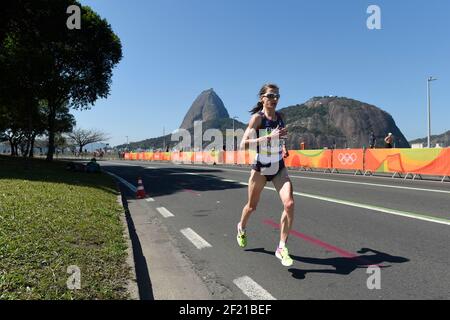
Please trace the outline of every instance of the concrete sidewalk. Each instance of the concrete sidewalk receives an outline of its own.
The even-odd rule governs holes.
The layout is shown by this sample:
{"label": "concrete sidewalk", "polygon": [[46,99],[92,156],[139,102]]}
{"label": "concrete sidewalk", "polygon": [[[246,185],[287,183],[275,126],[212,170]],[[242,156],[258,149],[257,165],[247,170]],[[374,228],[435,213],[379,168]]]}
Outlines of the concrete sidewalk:
{"label": "concrete sidewalk", "polygon": [[209,300],[213,298],[206,285],[194,270],[192,263],[185,258],[177,248],[175,241],[169,234],[167,228],[160,222],[158,212],[143,200],[132,200],[126,198],[126,191],[122,186],[122,203],[125,213],[125,219],[132,248],[132,259],[129,259],[129,263],[134,270],[135,279],[130,284],[129,289],[132,299],[151,300]]}

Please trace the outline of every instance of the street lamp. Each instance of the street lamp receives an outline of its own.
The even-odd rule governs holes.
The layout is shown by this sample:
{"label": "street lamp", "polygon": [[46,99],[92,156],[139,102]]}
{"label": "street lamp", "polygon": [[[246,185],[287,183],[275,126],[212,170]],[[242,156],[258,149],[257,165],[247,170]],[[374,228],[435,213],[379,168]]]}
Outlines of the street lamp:
{"label": "street lamp", "polygon": [[238,117],[236,116],[232,118],[233,120],[233,149],[232,149],[234,152],[235,148],[235,119],[238,119]]}
{"label": "street lamp", "polygon": [[431,146],[431,97],[430,86],[430,82],[433,81],[437,80],[437,78],[433,78],[431,75],[427,80],[427,91],[428,109],[428,132],[427,147],[430,148]]}
{"label": "street lamp", "polygon": [[165,152],[166,148],[165,143],[166,145],[165,136],[165,126],[163,126],[163,152]]}

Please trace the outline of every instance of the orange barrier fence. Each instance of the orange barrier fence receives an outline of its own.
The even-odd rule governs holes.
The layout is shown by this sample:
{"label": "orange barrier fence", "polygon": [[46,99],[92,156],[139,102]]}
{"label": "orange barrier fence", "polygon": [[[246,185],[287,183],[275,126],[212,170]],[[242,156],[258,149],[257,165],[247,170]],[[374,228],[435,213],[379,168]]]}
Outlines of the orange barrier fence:
{"label": "orange barrier fence", "polygon": [[[170,157],[170,161],[177,162],[189,163],[224,164],[239,164],[246,165],[251,164],[255,154],[254,152],[244,151],[204,151],[202,152],[172,152]],[[132,159],[135,157],[125,154],[125,160]],[[154,160],[159,160],[154,157],[153,161]]]}
{"label": "orange barrier fence", "polygon": [[[450,148],[437,148],[433,149],[372,149],[300,150],[289,150],[289,157],[284,160],[287,167],[297,167],[323,169],[334,169],[391,173],[407,173],[444,176],[450,176]],[[206,151],[204,152],[155,152],[125,153],[124,158],[126,160],[165,161],[181,162],[185,163],[230,164],[251,165],[255,158],[255,151]]]}
{"label": "orange barrier fence", "polygon": [[251,165],[252,164],[255,157],[253,156],[252,158],[252,153],[248,151],[226,151],[221,153],[223,153],[223,163],[228,164]]}
{"label": "orange barrier fence", "polygon": [[331,169],[332,161],[332,150],[289,150],[289,157],[285,159],[285,163],[287,167],[295,167],[314,168]]}
{"label": "orange barrier fence", "polygon": [[334,169],[362,171],[364,170],[364,149],[337,149],[332,151],[332,168]]}
{"label": "orange barrier fence", "polygon": [[176,152],[176,157],[175,157],[172,155],[171,161],[177,162],[188,163],[193,163],[194,161],[194,152]]}
{"label": "orange barrier fence", "polygon": [[389,172],[408,173],[446,176],[450,176],[450,148],[441,149],[437,148],[435,149],[367,149],[365,155],[365,169],[374,172]]}

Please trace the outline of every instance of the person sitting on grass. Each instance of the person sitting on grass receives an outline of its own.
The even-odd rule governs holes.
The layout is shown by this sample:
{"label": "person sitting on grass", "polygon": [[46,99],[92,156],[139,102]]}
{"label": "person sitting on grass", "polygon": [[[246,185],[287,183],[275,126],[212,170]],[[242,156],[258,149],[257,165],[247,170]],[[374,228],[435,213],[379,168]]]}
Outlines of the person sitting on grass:
{"label": "person sitting on grass", "polygon": [[92,158],[90,162],[86,165],[86,172],[91,173],[96,173],[102,171],[100,170],[100,166],[97,162],[95,158]]}

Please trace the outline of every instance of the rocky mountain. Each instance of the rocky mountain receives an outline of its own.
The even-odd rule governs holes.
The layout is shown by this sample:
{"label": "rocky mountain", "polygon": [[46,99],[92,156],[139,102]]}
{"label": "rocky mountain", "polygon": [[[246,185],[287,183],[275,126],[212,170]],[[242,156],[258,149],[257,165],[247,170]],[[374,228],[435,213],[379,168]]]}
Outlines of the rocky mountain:
{"label": "rocky mountain", "polygon": [[[195,100],[186,114],[180,127],[180,129],[187,129],[191,134],[193,141],[194,137],[194,125],[195,121],[202,121],[202,133],[209,129],[218,129],[223,133],[223,137],[225,137],[226,129],[233,129],[233,119],[229,118],[229,114],[223,102],[211,87],[211,89],[203,91]],[[171,134],[155,138],[147,139],[142,141],[130,143],[129,148],[132,150],[141,149],[145,150],[154,149],[171,149],[176,146],[179,142],[171,142]],[[234,124],[235,129],[245,129],[246,125],[236,120],[235,119]],[[204,141],[203,147],[205,147],[211,143],[211,141]],[[118,146],[118,148],[126,148],[125,145]]]}
{"label": "rocky mountain", "polygon": [[[129,144],[129,150],[136,150],[140,149],[145,150],[149,150],[153,149],[155,150],[167,148],[171,149],[178,145],[178,141],[173,142],[171,139],[172,135],[170,133],[169,135],[148,139],[141,141],[137,142],[133,142]],[[209,129],[217,129],[221,131],[224,138],[223,143],[226,143],[226,129],[233,129],[233,120],[229,118],[224,118],[222,119],[215,119],[203,122],[202,125],[202,134]],[[246,130],[247,125],[235,120],[234,123],[235,129],[241,129]],[[193,146],[194,134],[194,127],[190,127],[187,131],[189,131],[191,135],[192,139],[192,144]],[[203,147],[205,147],[212,143],[211,141],[203,141]],[[125,144],[120,146],[117,146],[117,148],[126,148]]]}
{"label": "rocky mountain", "polygon": [[301,142],[305,142],[306,149],[314,149],[326,147],[330,148],[334,147],[339,148],[360,148],[364,146],[368,146],[369,135],[372,130],[377,138],[377,147],[384,147],[384,137],[390,132],[395,136],[394,142],[396,147],[401,148],[410,148],[409,143],[396,125],[392,116],[375,106],[355,100],[343,97],[334,97],[315,97],[302,104],[291,106],[280,110],[284,116],[286,124],[289,130],[288,146],[293,149],[299,149]]}
{"label": "rocky mountain", "polygon": [[[375,106],[355,100],[343,97],[315,97],[302,104],[287,107],[279,110],[284,115],[284,119],[289,130],[287,145],[289,149],[300,149],[300,144],[304,141],[306,149],[333,148],[361,148],[369,144],[369,135],[372,130],[377,138],[377,147],[384,147],[384,138],[390,131],[394,136],[395,147],[402,148],[410,148],[409,143],[396,125],[392,116]],[[212,88],[201,93],[192,105],[185,117],[180,128],[189,130],[193,136],[195,120],[203,120],[203,132],[208,129],[213,128],[221,130],[225,134],[225,129],[232,129],[233,123],[223,103]],[[162,149],[164,145],[170,149],[179,143],[171,141],[171,134],[130,144],[130,149]],[[235,129],[245,129],[248,125],[234,120]],[[208,146],[211,142],[205,140],[203,147]]]}
{"label": "rocky mountain", "polygon": [[199,120],[208,121],[226,118],[230,118],[228,112],[219,96],[215,93],[213,89],[208,89],[210,90],[203,91],[195,100],[189,110],[185,116],[183,121],[180,127],[182,129],[188,129],[194,127],[194,122]]}
{"label": "rocky mountain", "polygon": [[[450,147],[450,130],[440,135],[431,135],[430,140],[432,146],[434,146],[438,143],[440,146],[445,147]],[[423,138],[421,138],[410,141],[410,144],[423,143],[425,147],[427,144],[427,137]]]}

